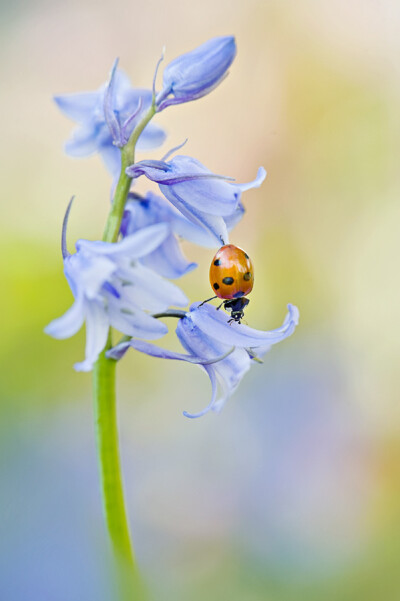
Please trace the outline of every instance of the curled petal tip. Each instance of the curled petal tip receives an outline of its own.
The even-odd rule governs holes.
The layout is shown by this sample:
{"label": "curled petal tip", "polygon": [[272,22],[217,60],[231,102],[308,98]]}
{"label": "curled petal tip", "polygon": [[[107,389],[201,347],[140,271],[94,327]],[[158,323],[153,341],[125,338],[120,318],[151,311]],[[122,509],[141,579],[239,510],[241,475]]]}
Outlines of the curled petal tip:
{"label": "curled petal tip", "polygon": [[179,150],[184,146],[185,146],[188,141],[188,138],[186,138],[181,144],[169,150],[161,159],[161,161],[165,161],[173,155],[171,154],[173,154]]}
{"label": "curled petal tip", "polygon": [[69,216],[73,201],[74,201],[75,197],[76,196],[72,196],[69,202],[64,216],[62,228],[62,232],[61,247],[63,259],[67,258],[70,254],[67,249],[66,234]]}
{"label": "curled petal tip", "polygon": [[290,303],[287,306],[290,316],[290,320],[297,326],[299,322],[299,310],[297,306]]}
{"label": "curled petal tip", "polygon": [[201,417],[210,411],[211,407],[208,407],[203,410],[197,413],[193,414],[189,413],[190,412],[184,411],[182,412],[184,417],[191,419],[195,419]]}

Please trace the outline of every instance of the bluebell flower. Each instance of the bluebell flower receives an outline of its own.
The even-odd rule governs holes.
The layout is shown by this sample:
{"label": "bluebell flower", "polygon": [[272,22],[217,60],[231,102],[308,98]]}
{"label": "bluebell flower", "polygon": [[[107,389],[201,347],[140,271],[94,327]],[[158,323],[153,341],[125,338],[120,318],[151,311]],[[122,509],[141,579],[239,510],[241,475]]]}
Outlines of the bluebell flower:
{"label": "bluebell flower", "polygon": [[75,299],[74,304],[63,316],[53,321],[45,328],[45,332],[55,338],[62,339],[72,336],[86,323],[86,347],[85,360],[74,367],[79,371],[89,371],[105,346],[110,325],[126,335],[149,339],[158,339],[167,333],[167,327],[145,311],[158,312],[163,311],[171,305],[184,306],[189,302],[181,290],[138,262],[138,259],[151,252],[164,241],[168,233],[168,226],[163,224],[154,225],[143,229],[117,243],[110,243],[98,241],[79,240],[76,244],[76,253],[70,254],[66,250],[65,236],[69,208],[64,221],[62,243],[65,274]]}
{"label": "bluebell flower", "polygon": [[132,234],[145,227],[159,223],[168,224],[169,233],[161,244],[153,251],[140,259],[141,263],[164,277],[174,279],[182,276],[195,268],[197,264],[187,260],[183,254],[178,240],[175,234],[180,234],[179,222],[187,220],[171,205],[163,198],[149,191],[145,197],[130,193],[126,204],[121,226],[121,233],[124,237]]}
{"label": "bluebell flower", "polygon": [[201,226],[214,241],[214,246],[228,243],[228,227],[240,219],[243,209],[240,201],[242,192],[251,188],[259,187],[267,174],[261,166],[254,181],[243,184],[234,184],[229,178],[214,174],[197,160],[189,156],[177,155],[169,161],[159,160],[148,160],[140,161],[128,167],[125,172],[134,179],[144,174],[149,179],[159,184],[159,188],[164,195],[186,218],[197,226]]}
{"label": "bluebell flower", "polygon": [[[207,407],[198,413],[192,414],[184,412],[185,417],[200,417],[210,410],[220,411],[226,401],[234,392],[253,362],[260,362],[261,357],[275,344],[285,339],[293,333],[298,323],[299,315],[298,309],[294,305],[288,304],[288,313],[281,327],[271,331],[259,331],[242,324],[228,322],[229,316],[212,305],[195,303],[178,323],[176,333],[187,354],[170,351],[144,341],[133,340],[122,342],[107,352],[107,356],[119,360],[130,347],[152,356],[198,363],[210,378],[212,389],[211,399]],[[217,356],[223,357],[219,361],[215,362]]]}
{"label": "bluebell flower", "polygon": [[[96,153],[100,154],[111,174],[115,176],[119,173],[121,165],[120,152],[117,146],[121,144],[121,140],[116,139],[116,133],[112,126],[118,123],[123,130],[125,138],[129,138],[130,134],[152,102],[152,90],[136,89],[132,87],[127,76],[114,65],[109,83],[103,85],[96,91],[55,96],[55,101],[63,113],[78,124],[72,135],[65,145],[66,153],[74,157],[85,157]],[[158,126],[151,123],[146,126],[137,143],[137,150],[148,150],[156,148],[162,144],[166,136],[164,130]]]}
{"label": "bluebell flower", "polygon": [[228,69],[234,60],[236,53],[236,44],[233,36],[221,36],[210,40],[193,50],[180,56],[167,65],[163,73],[163,88],[157,97],[157,104],[159,112],[172,104],[179,104],[201,98],[213,90],[226,77]]}

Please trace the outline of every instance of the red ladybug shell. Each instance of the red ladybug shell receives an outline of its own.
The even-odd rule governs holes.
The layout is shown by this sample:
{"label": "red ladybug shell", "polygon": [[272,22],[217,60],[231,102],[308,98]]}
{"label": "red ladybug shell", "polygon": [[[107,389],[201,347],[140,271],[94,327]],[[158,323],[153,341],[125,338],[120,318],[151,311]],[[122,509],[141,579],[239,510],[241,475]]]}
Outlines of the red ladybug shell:
{"label": "red ladybug shell", "polygon": [[210,270],[210,281],[212,289],[217,296],[222,299],[233,299],[242,297],[247,295],[252,291],[254,280],[254,271],[252,263],[248,255],[242,249],[230,244],[221,247],[217,252],[211,263]]}

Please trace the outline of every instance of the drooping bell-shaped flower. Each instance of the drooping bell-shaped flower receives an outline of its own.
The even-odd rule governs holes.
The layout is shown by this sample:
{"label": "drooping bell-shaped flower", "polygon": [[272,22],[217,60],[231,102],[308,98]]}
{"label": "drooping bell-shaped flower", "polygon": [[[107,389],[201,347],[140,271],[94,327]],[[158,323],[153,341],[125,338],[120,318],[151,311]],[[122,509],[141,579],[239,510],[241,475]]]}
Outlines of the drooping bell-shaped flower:
{"label": "drooping bell-shaped flower", "polygon": [[141,263],[164,277],[174,279],[182,276],[195,268],[197,264],[186,259],[182,252],[176,234],[180,233],[179,222],[187,220],[165,199],[149,191],[144,197],[131,193],[128,197],[121,225],[121,233],[124,237],[132,234],[145,227],[159,223],[163,223],[168,226],[169,232],[163,242],[153,251],[140,259]]}
{"label": "drooping bell-shaped flower", "polygon": [[[118,148],[121,144],[121,140],[116,139],[116,133],[113,129],[113,123],[118,124],[127,140],[144,113],[152,103],[152,90],[138,89],[132,87],[128,78],[124,72],[117,69],[115,63],[111,74],[110,81],[95,91],[62,95],[54,97],[55,102],[63,113],[78,124],[65,146],[67,154],[74,157],[85,157],[96,153],[100,154],[107,168],[114,177],[119,173],[121,166],[120,152]],[[137,143],[137,150],[148,150],[156,148],[162,144],[166,136],[162,128],[151,123],[146,126]]]}
{"label": "drooping bell-shaped flower", "polygon": [[[167,350],[147,342],[134,340],[122,342],[106,353],[108,357],[120,359],[130,347],[154,357],[187,361],[198,364],[209,376],[212,387],[211,401],[204,410],[195,414],[183,413],[188,417],[199,417],[210,410],[219,411],[236,389],[244,375],[253,363],[258,361],[274,345],[291,335],[298,323],[299,315],[298,308],[289,303],[286,317],[281,327],[271,331],[260,331],[238,323],[229,323],[229,316],[212,305],[195,303],[179,321],[175,332],[188,355]],[[215,362],[217,356],[223,357],[219,361]]]}
{"label": "drooping bell-shaped flower", "polygon": [[236,44],[233,36],[220,36],[209,40],[195,49],[176,58],[165,67],[163,74],[163,87],[157,98],[156,103],[159,111],[173,104],[180,104],[200,98],[212,91],[226,76],[228,70],[236,55]]}
{"label": "drooping bell-shaped flower", "polygon": [[71,308],[61,317],[52,321],[45,329],[46,333],[58,339],[68,338],[73,335],[86,323],[86,352],[84,361],[74,366],[79,371],[90,371],[106,343],[109,326],[114,327],[125,335],[148,339],[159,338],[168,332],[166,326],[145,311],[155,313],[166,310],[171,305],[184,306],[189,302],[181,290],[138,262],[140,258],[151,252],[164,241],[168,233],[168,226],[164,224],[153,225],[143,229],[117,243],[110,243],[98,241],[79,240],[76,244],[76,252],[70,255],[66,250],[65,238],[66,220],[63,229],[63,243],[64,271],[75,300]]}
{"label": "drooping bell-shaped flower", "polygon": [[215,247],[228,242],[228,225],[231,220],[233,224],[241,217],[243,207],[240,202],[242,192],[255,187],[259,187],[267,174],[261,166],[254,181],[243,184],[236,184],[226,177],[214,174],[197,160],[189,156],[177,155],[169,161],[145,160],[130,166],[125,171],[132,179],[144,175],[149,179],[159,184],[160,190],[169,201],[190,221],[203,229],[213,238]]}

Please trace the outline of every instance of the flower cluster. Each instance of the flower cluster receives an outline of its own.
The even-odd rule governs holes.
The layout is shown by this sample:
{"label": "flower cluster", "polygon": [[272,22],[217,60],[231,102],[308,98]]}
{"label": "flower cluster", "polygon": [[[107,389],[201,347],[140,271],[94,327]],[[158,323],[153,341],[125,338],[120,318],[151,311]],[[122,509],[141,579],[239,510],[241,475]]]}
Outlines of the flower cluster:
{"label": "flower cluster", "polygon": [[[187,306],[188,300],[183,292],[169,280],[179,278],[198,266],[183,255],[178,241],[182,238],[204,247],[217,248],[228,243],[229,233],[246,212],[241,198],[244,191],[260,186],[267,174],[261,166],[254,180],[244,184],[236,184],[232,178],[215,174],[195,158],[184,155],[174,155],[176,148],[160,159],[134,161],[134,151],[156,149],[166,138],[164,131],[150,121],[156,114],[170,106],[189,102],[208,94],[225,78],[237,52],[234,37],[228,36],[212,39],[194,50],[175,59],[164,68],[162,91],[156,92],[157,65],[152,90],[135,89],[115,62],[108,82],[96,91],[55,97],[58,107],[78,125],[66,145],[67,153],[78,158],[98,152],[113,177],[113,204],[103,241],[78,240],[73,255],[67,251],[66,234],[70,203],[65,216],[62,232],[62,250],[65,274],[74,297],[74,304],[65,314],[48,325],[45,332],[56,338],[68,338],[86,324],[86,358],[75,366],[76,370],[90,371],[103,350],[108,358],[118,361],[130,347],[154,357],[181,360],[197,364],[208,374],[212,387],[211,402],[198,414],[183,413],[188,417],[198,417],[211,409],[217,411],[234,391],[252,363],[257,362],[271,346],[292,334],[298,322],[298,311],[292,304],[282,327],[268,332],[257,331],[240,323],[232,323],[227,314],[208,304],[194,302],[188,311],[175,308]],[[159,319],[166,314],[178,317],[176,334],[186,353],[171,352],[146,341],[164,337],[168,327]],[[160,195],[149,192],[143,197],[131,190],[134,180],[142,176],[159,185]],[[122,341],[112,348],[110,334],[111,326],[123,335]]]}

